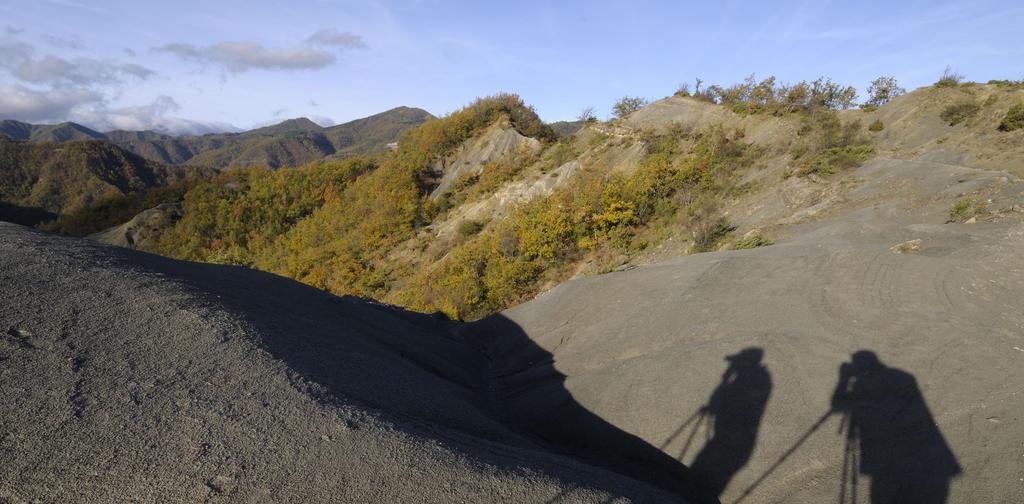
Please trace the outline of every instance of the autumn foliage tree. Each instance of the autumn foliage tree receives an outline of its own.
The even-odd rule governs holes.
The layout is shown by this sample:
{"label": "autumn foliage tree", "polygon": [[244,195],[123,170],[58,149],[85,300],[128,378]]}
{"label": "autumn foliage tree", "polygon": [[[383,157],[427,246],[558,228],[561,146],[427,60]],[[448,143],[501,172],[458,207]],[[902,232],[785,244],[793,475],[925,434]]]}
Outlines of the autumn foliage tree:
{"label": "autumn foliage tree", "polygon": [[871,107],[879,107],[891,100],[906,93],[905,89],[899,86],[895,78],[890,76],[882,76],[872,81],[868,89],[868,98],[864,105]]}

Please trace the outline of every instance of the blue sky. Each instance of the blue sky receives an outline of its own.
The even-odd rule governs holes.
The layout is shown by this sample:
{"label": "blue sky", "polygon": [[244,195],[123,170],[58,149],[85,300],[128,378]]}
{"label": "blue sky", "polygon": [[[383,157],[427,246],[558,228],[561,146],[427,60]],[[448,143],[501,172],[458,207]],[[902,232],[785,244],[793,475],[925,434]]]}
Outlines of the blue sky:
{"label": "blue sky", "polygon": [[246,128],[304,115],[324,124],[342,122],[402,105],[421,107],[435,114],[449,113],[477,97],[504,91],[518,93],[548,121],[571,119],[589,105],[604,117],[616,99],[627,94],[653,99],[670,95],[681,82],[735,83],[751,73],[790,82],[824,76],[863,89],[874,76],[893,75],[908,89],[933,83],[948,64],[972,80],[1024,79],[1024,3],[1004,1],[721,2],[665,2],[304,1],[176,1],[0,0],[0,117],[37,122],[75,120],[96,128],[154,128],[174,132],[201,132],[235,127]]}

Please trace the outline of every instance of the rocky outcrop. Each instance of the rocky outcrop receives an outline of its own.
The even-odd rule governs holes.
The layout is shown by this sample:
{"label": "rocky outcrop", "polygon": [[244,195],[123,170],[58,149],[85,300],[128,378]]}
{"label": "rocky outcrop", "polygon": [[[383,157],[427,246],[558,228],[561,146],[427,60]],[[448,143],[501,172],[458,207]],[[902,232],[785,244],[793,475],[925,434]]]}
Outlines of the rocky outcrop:
{"label": "rocky outcrop", "polygon": [[88,238],[102,243],[129,248],[152,249],[156,244],[161,234],[183,216],[184,210],[182,202],[176,203],[165,203],[139,213],[127,222],[95,234],[88,236]]}
{"label": "rocky outcrop", "polygon": [[430,196],[435,199],[450,190],[459,179],[481,173],[486,164],[521,150],[536,153],[543,149],[540,140],[524,136],[514,129],[505,119],[491,125],[474,138],[462,144],[455,152],[436,163],[431,170],[439,180]]}

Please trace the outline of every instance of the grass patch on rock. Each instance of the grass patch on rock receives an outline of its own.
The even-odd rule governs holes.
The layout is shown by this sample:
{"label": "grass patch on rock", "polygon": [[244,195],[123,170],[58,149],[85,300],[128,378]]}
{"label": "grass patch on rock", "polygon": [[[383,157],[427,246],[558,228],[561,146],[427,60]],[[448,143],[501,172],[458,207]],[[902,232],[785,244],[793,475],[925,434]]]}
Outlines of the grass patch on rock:
{"label": "grass patch on rock", "polygon": [[947,106],[940,115],[940,118],[950,126],[954,126],[963,122],[975,116],[980,111],[981,107],[977,104],[973,102],[960,102]]}
{"label": "grass patch on rock", "polygon": [[1001,122],[998,130],[1006,132],[1024,129],[1024,103],[1020,103],[1011,107]]}

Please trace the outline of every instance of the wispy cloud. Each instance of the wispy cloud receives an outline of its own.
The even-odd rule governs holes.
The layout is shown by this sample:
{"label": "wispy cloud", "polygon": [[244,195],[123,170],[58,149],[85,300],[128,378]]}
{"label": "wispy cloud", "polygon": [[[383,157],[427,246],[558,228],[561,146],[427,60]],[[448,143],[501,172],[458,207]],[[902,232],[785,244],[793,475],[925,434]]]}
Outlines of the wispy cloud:
{"label": "wispy cloud", "polygon": [[105,12],[106,9],[102,7],[72,0],[45,0],[51,3],[63,7],[68,7],[89,10],[95,12]]}
{"label": "wispy cloud", "polygon": [[267,47],[260,43],[249,41],[227,41],[205,46],[198,46],[190,43],[174,42],[153,48],[152,51],[172,54],[183,60],[219,67],[228,72],[236,74],[252,70],[308,70],[319,69],[337,62],[337,54],[318,47],[330,47],[336,49],[350,49],[367,47],[360,36],[349,32],[342,32],[331,29],[324,29],[316,32],[306,38],[303,44],[290,47]]}
{"label": "wispy cloud", "polygon": [[76,85],[83,86],[105,85],[119,83],[128,78],[146,79],[154,74],[154,71],[140,65],[130,63],[124,64],[88,58],[77,58],[69,60],[53,56],[47,56],[38,60],[29,60],[13,68],[13,74],[23,81],[38,84],[48,84],[56,86]]}
{"label": "wispy cloud", "polygon": [[[0,117],[35,122],[75,121],[101,131],[118,130],[153,130],[170,134],[200,134],[223,131],[238,131],[228,123],[187,120],[173,115],[181,107],[171,96],[161,95],[148,104],[115,108],[109,105],[129,83],[149,79],[156,72],[142,65],[114,60],[65,56],[41,53],[37,47],[8,34],[6,40],[0,40],[0,79],[6,73],[13,82],[0,84]],[[335,53],[302,45],[289,48],[268,48],[254,42],[223,42],[203,47],[182,43],[168,44],[156,50],[174,54],[182,59],[222,67],[226,72],[237,73],[255,69],[287,70],[320,68],[336,61]],[[39,39],[55,49],[74,50],[82,46],[76,39],[44,36]],[[319,123],[334,123],[329,118],[317,117]],[[133,57],[134,51],[126,48],[125,54]]]}
{"label": "wispy cloud", "polygon": [[23,82],[56,86],[85,86],[106,85],[120,83],[127,78],[145,79],[153,75],[154,71],[140,65],[88,58],[80,58],[66,59],[51,55],[36,59],[34,46],[25,42],[16,41],[0,44],[0,70],[6,71]]}
{"label": "wispy cloud", "polygon": [[43,34],[39,38],[51,46],[61,49],[68,50],[80,50],[84,48],[84,46],[79,40],[72,38],[67,38],[50,34]]}
{"label": "wispy cloud", "polygon": [[34,46],[23,42],[15,41],[13,42],[0,42],[0,68],[10,69],[14,68],[31,60],[34,54]]}
{"label": "wispy cloud", "polygon": [[106,101],[112,96],[116,96],[127,82],[147,79],[156,73],[152,70],[137,64],[90,58],[76,58],[68,59],[48,54],[41,57],[36,57],[36,47],[28,43],[16,40],[8,42],[0,42],[0,72],[8,74],[16,82],[0,85],[0,116],[29,121],[61,121],[87,110],[91,113],[104,110]]}
{"label": "wispy cloud", "polygon": [[320,69],[335,62],[337,57],[331,53],[307,47],[277,48],[268,48],[256,42],[222,42],[210,46],[200,47],[185,43],[171,43],[155,48],[157,52],[170,53],[184,60],[219,66],[232,73],[241,73],[252,69],[275,70]]}
{"label": "wispy cloud", "polygon": [[348,32],[343,32],[332,29],[323,29],[316,32],[306,39],[306,44],[313,44],[325,46],[335,46],[349,48],[365,48],[366,46],[361,36]]}

